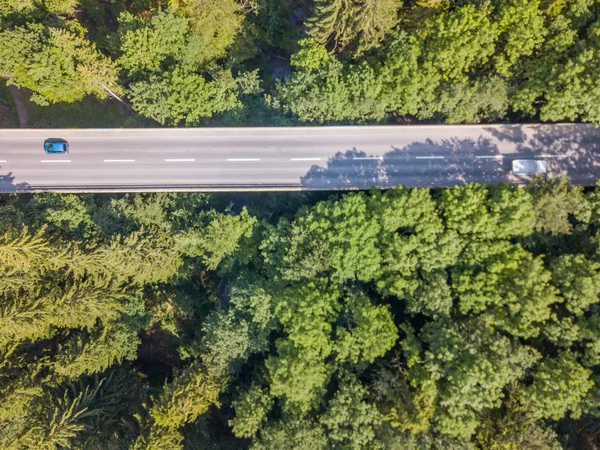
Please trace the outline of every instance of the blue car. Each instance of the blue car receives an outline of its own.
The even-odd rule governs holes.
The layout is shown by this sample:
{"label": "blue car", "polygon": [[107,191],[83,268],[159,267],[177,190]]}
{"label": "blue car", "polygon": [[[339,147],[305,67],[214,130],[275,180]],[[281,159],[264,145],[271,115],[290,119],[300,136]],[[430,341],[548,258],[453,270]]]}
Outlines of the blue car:
{"label": "blue car", "polygon": [[49,138],[44,143],[44,149],[45,153],[50,154],[69,154],[69,145],[67,141],[63,139]]}

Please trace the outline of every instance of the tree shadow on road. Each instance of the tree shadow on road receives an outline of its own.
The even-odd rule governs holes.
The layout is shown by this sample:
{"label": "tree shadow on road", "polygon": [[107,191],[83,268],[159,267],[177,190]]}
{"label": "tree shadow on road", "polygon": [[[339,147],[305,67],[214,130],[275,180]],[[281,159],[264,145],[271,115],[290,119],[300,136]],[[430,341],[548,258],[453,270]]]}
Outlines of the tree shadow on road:
{"label": "tree shadow on road", "polygon": [[[485,181],[494,182],[505,181],[505,171],[510,167],[510,163],[496,158],[500,153],[498,148],[489,139],[481,138],[477,140],[469,139],[453,139],[434,141],[429,139],[423,142],[415,142],[400,148],[392,147],[392,151],[386,153],[382,162],[383,168],[389,180],[396,184],[400,184],[407,180],[414,186],[427,187],[450,186],[476,181]],[[442,155],[444,159],[427,159]],[[404,165],[397,162],[404,161]]]}
{"label": "tree shadow on road", "polygon": [[[415,142],[403,147],[393,147],[381,159],[354,148],[345,152],[339,152],[328,161],[327,167],[313,166],[301,180],[304,188],[311,189],[364,189],[374,186],[384,188],[402,184],[411,186],[430,187],[454,185],[474,181],[480,181],[482,177],[491,181],[500,181],[507,168],[505,163],[498,159],[475,159],[478,155],[493,156],[498,155],[499,151],[489,140],[481,139],[479,141],[451,139],[450,140]],[[444,159],[427,159],[443,154]]]}
{"label": "tree shadow on road", "polygon": [[[5,193],[12,193],[20,191],[28,191],[29,183],[22,183],[14,184],[14,177],[12,172],[8,172],[5,176],[0,173],[0,194]],[[2,167],[0,165],[0,172]]]}
{"label": "tree shadow on road", "polygon": [[386,176],[383,170],[379,159],[368,159],[372,156],[354,148],[345,152],[338,152],[334,157],[330,159],[326,168],[314,165],[305,176],[301,178],[303,186],[310,189],[346,189],[350,188],[365,189],[374,185],[382,187],[386,185]]}
{"label": "tree shadow on road", "polygon": [[554,156],[548,159],[552,174],[557,175],[566,174],[573,183],[585,185],[593,185],[600,176],[600,128],[592,125],[576,124],[552,124],[550,125],[536,125],[528,127],[528,134],[521,133],[525,138],[515,133],[511,134],[494,128],[484,128],[498,138],[507,141],[516,145],[516,152],[520,154],[535,155],[540,157],[543,155]]}
{"label": "tree shadow on road", "polygon": [[339,152],[327,162],[327,167],[314,166],[300,179],[305,189],[365,189],[373,186],[385,188],[401,185],[420,187],[447,187],[472,182],[496,183],[503,182],[522,183],[528,181],[513,175],[510,170],[513,159],[538,159],[543,158],[547,161],[550,175],[567,174],[571,181],[578,184],[593,185],[600,176],[600,128],[572,124],[532,126],[512,125],[483,127],[479,138],[457,138],[417,141],[401,147],[392,147],[384,156],[368,154],[355,147],[344,152]]}

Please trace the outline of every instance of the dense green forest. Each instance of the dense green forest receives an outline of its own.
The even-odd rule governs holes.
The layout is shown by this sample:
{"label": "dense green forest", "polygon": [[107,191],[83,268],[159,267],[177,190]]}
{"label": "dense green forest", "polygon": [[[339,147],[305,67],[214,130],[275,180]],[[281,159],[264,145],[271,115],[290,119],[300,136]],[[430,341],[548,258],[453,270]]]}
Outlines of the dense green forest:
{"label": "dense green forest", "polygon": [[[589,0],[0,0],[0,77],[31,91],[31,100],[40,105],[88,101],[82,110],[95,106],[89,99],[107,99],[135,113],[140,120],[121,120],[126,126],[171,125],[290,125],[302,123],[336,123],[415,122],[474,123],[482,121],[600,121],[600,1]],[[44,121],[43,126],[66,125],[60,122]],[[71,126],[94,125],[94,115],[85,123]]]}
{"label": "dense green forest", "polygon": [[536,180],[525,188],[472,184],[444,190],[400,189],[339,194],[264,194],[5,195],[0,198],[0,446],[5,449],[393,449],[596,449],[600,444],[600,190],[585,192],[559,178],[550,181]]}

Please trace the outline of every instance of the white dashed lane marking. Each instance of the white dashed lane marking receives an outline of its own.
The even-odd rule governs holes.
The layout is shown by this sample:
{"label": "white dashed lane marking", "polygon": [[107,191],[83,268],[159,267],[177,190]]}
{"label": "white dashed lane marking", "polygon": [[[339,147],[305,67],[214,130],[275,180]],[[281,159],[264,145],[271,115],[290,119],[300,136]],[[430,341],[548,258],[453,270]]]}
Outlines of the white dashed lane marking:
{"label": "white dashed lane marking", "polygon": [[476,159],[503,159],[504,157],[504,155],[483,155],[479,156],[475,156]]}

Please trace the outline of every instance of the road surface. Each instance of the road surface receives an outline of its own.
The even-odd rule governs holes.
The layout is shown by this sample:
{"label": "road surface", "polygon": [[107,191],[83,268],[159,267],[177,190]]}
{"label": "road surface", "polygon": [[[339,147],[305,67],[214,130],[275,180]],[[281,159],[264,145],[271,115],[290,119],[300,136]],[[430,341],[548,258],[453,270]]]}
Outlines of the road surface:
{"label": "road surface", "polygon": [[[404,185],[414,187],[443,187],[469,182],[527,182],[510,173],[511,160],[533,158],[546,160],[550,175],[565,174],[576,184],[593,185],[600,176],[600,128],[581,124],[557,125],[407,126],[255,128],[137,129],[57,129],[47,130],[13,129],[0,131],[0,192],[54,191],[58,192],[215,191],[251,190],[333,190]],[[70,153],[66,155],[45,155],[42,142],[48,138],[65,138],[70,144]]]}

